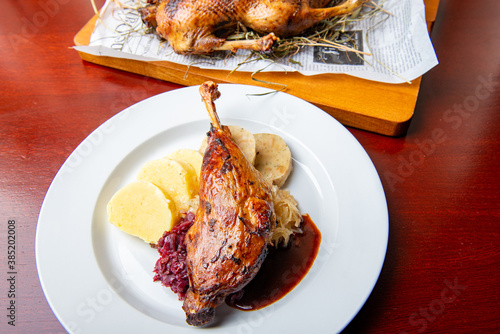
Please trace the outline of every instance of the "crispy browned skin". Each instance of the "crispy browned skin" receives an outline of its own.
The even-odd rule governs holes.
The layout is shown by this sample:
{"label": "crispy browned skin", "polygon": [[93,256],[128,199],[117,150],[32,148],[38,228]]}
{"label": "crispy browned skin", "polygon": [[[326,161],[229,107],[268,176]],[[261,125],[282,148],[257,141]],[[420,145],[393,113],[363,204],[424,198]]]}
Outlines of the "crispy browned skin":
{"label": "crispy browned skin", "polygon": [[[259,51],[268,51],[278,38],[275,36],[286,36],[297,35],[322,20],[332,17],[351,13],[365,3],[368,0],[346,0],[337,6],[321,9],[331,1],[327,0],[184,0],[153,0],[151,6],[142,10],[143,21],[155,28],[159,35],[168,40],[175,52],[183,54],[205,54],[218,50],[226,50],[249,49]],[[260,33],[269,34],[260,39],[252,41],[228,41],[224,38],[215,36],[217,32],[232,29],[239,23]],[[156,12],[155,16],[150,14]]]}
{"label": "crispy browned skin", "polygon": [[241,290],[257,273],[267,254],[267,245],[276,222],[271,195],[271,186],[252,165],[248,162],[239,148],[230,138],[229,129],[220,125],[213,102],[218,96],[217,86],[211,81],[200,86],[201,94],[211,115],[212,126],[208,136],[208,146],[204,155],[200,180],[200,203],[195,222],[186,235],[187,262],[190,285],[183,306],[189,324],[196,326],[203,326],[211,323],[215,314],[215,307],[222,303],[227,295]]}

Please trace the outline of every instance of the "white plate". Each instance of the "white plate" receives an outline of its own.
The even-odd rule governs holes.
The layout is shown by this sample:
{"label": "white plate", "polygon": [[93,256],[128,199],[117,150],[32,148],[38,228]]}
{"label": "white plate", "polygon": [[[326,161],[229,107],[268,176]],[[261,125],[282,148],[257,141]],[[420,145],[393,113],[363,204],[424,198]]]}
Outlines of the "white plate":
{"label": "white plate", "polygon": [[[141,333],[159,331],[181,333],[194,333],[201,330],[187,326],[181,304],[170,290],[152,282],[154,264],[158,257],[157,252],[139,239],[126,235],[107,222],[106,204],[115,192],[133,179],[142,164],[181,148],[197,149],[209,126],[209,118],[196,87],[187,87],[155,96],[130,107],[105,122],[78,146],[60,169],[47,192],[39,217],[36,239],[36,255],[39,277],[48,302],[59,320],[70,333]],[[285,139],[292,150],[294,169],[290,178],[285,185],[298,200],[301,212],[309,214],[322,233],[322,241],[317,259],[308,274],[298,286],[281,300],[259,311],[245,312],[222,306],[216,311],[217,325],[202,331],[221,333],[263,333],[314,331],[333,333],[341,331],[357,313],[370,294],[377,280],[385,258],[388,236],[388,212],[383,189],[377,173],[367,154],[351,134],[333,118],[307,102],[284,93],[255,96],[246,95],[270,91],[263,88],[240,85],[220,85],[221,97],[216,103],[221,123],[240,125],[255,133],[263,132],[276,133]]]}

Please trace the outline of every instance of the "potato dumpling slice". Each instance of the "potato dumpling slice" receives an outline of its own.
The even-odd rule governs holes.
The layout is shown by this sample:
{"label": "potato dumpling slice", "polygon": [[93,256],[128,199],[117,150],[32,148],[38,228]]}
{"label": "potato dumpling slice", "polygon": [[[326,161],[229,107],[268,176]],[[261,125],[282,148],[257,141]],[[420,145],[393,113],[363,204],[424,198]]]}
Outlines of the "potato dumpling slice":
{"label": "potato dumpling slice", "polygon": [[[239,126],[232,125],[228,125],[231,133],[231,138],[239,147],[247,159],[253,165],[255,161],[256,151],[256,145],[254,137],[252,133],[245,129]],[[205,137],[200,147],[199,151],[204,155],[207,145],[207,138]]]}
{"label": "potato dumpling slice", "polygon": [[172,198],[176,206],[177,212],[183,212],[187,210],[189,206],[189,200],[198,194],[198,181],[196,172],[192,166],[185,162],[173,159],[163,158],[162,159],[152,160],[144,164],[137,176],[137,180],[142,180],[150,182],[158,187],[168,196]]}
{"label": "potato dumpling slice", "polygon": [[144,181],[135,181],[122,188],[114,194],[107,206],[107,211],[109,222],[128,234],[139,237],[148,243],[156,243],[165,231],[169,230],[174,226],[175,222],[174,218],[175,206],[172,200],[167,197],[159,188],[151,183]]}
{"label": "potato dumpling slice", "polygon": [[168,158],[186,162],[192,166],[195,170],[199,181],[199,179],[201,170],[201,166],[203,161],[203,155],[198,151],[190,149],[180,149],[173,152],[166,156]]}
{"label": "potato dumpling slice", "polygon": [[258,134],[253,134],[256,142],[256,158],[254,166],[259,170],[266,179],[273,184],[282,187],[290,174],[292,169],[292,162],[290,150],[285,141],[278,135],[266,133],[262,133]]}

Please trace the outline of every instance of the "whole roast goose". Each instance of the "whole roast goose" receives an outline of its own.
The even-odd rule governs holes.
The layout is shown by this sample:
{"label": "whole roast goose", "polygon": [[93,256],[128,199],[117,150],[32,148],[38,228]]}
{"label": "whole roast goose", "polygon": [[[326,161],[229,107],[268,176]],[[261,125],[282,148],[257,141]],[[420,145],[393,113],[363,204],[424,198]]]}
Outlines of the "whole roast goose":
{"label": "whole roast goose", "polygon": [[[155,28],[157,33],[169,42],[176,53],[183,54],[206,54],[219,50],[229,50],[246,49],[258,51],[268,51],[279,37],[297,35],[321,21],[332,17],[351,13],[369,0],[345,0],[341,3],[332,7],[325,7],[333,0],[149,0],[150,4],[140,10],[143,21],[149,26]],[[239,24],[266,35],[259,39],[251,40],[227,41],[224,36]]]}

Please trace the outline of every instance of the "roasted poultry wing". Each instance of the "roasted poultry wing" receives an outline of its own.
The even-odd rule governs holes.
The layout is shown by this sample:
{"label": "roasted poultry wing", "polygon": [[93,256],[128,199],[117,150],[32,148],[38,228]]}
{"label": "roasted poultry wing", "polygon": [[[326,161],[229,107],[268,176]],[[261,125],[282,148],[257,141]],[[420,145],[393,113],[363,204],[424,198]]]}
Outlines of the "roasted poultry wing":
{"label": "roasted poultry wing", "polygon": [[[151,4],[141,10],[141,16],[147,25],[156,29],[157,33],[168,41],[176,53],[185,54],[205,54],[218,50],[228,50],[247,49],[259,51],[266,51],[270,49],[278,36],[287,36],[296,35],[311,27],[322,20],[332,17],[351,13],[368,0],[345,0],[338,6],[323,8],[333,0],[190,0],[150,0]],[[227,41],[222,33],[235,28],[239,23],[256,31],[268,35],[256,40],[234,41]]]}
{"label": "roasted poultry wing", "polygon": [[208,146],[204,155],[200,179],[199,207],[195,221],[187,233],[185,240],[187,251],[187,263],[190,286],[183,304],[188,323],[195,326],[205,326],[213,321],[215,313],[215,307],[222,303],[227,296],[242,289],[258,272],[267,254],[267,244],[276,225],[276,221],[271,194],[271,186],[253,166],[248,162],[239,148],[231,139],[228,128],[221,125],[215,110],[214,100],[220,95],[214,82],[208,82],[200,85],[200,92],[209,112],[212,124],[208,137]]}

